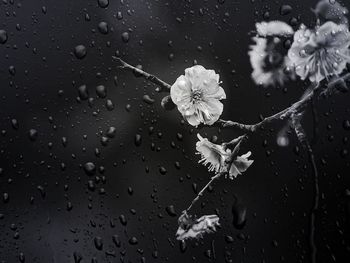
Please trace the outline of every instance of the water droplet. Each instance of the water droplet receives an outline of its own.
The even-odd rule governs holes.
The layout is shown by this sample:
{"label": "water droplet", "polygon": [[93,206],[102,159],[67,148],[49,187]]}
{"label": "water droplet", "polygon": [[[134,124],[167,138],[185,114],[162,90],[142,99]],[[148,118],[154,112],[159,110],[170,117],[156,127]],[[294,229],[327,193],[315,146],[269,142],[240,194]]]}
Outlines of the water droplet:
{"label": "water droplet", "polygon": [[242,229],[244,226],[246,222],[246,215],[247,209],[241,204],[237,202],[235,202],[235,203],[232,207],[233,221],[233,225],[238,229]]}
{"label": "water droplet", "polygon": [[88,163],[85,163],[83,168],[84,168],[85,173],[90,176],[95,174],[96,172],[96,168],[95,164],[91,162],[86,162]]}
{"label": "water droplet", "polygon": [[88,90],[86,85],[82,85],[78,87],[79,98],[82,100],[87,100],[89,97]]}
{"label": "water droplet", "polygon": [[97,96],[101,98],[105,98],[107,95],[107,90],[105,86],[104,85],[100,85],[96,87],[96,92]]}
{"label": "water droplet", "polygon": [[85,46],[83,45],[77,45],[74,49],[74,53],[76,57],[76,58],[81,59],[82,59],[87,55],[87,51]]}
{"label": "water droplet", "polygon": [[134,142],[136,146],[140,146],[142,142],[142,136],[140,134],[136,134],[135,137]]}
{"label": "water droplet", "polygon": [[284,16],[285,15],[287,15],[291,13],[292,12],[292,8],[291,6],[286,4],[287,5],[282,5],[280,8],[280,14]]}
{"label": "water droplet", "polygon": [[94,239],[94,243],[97,250],[102,250],[103,248],[103,241],[101,237],[95,237]]}
{"label": "water droplet", "polygon": [[143,101],[146,103],[151,105],[152,104],[156,101],[149,96],[150,95],[144,95],[143,97]]}
{"label": "water droplet", "polygon": [[159,172],[163,175],[165,175],[167,172],[166,168],[162,166],[159,168]]}
{"label": "water droplet", "polygon": [[107,137],[112,138],[114,138],[116,133],[116,128],[112,126],[113,127],[109,127],[106,133]]}
{"label": "water droplet", "polygon": [[33,129],[30,129],[28,133],[29,138],[31,141],[35,141],[37,138],[38,134],[37,130]]}
{"label": "water droplet", "polygon": [[129,244],[134,245],[138,244],[138,241],[136,237],[131,237],[129,240]]}
{"label": "water droplet", "polygon": [[122,36],[122,40],[125,44],[126,43],[128,42],[130,37],[129,38],[129,33],[127,32],[123,32],[121,36]]}
{"label": "water droplet", "polygon": [[7,42],[8,38],[7,32],[6,31],[1,29],[0,32],[0,42],[1,44],[5,44]]}
{"label": "water droplet", "polygon": [[101,34],[108,34],[109,29],[108,26],[107,22],[102,21],[102,23],[101,21],[98,25],[98,29]]}
{"label": "water droplet", "polygon": [[114,105],[112,101],[109,99],[107,99],[106,104],[105,103],[106,108],[108,111],[112,111],[114,109]]}
{"label": "water droplet", "polygon": [[176,105],[173,102],[169,94],[168,96],[166,96],[162,99],[161,104],[161,105],[164,109],[169,111],[174,109]]}
{"label": "water droplet", "polygon": [[166,212],[167,212],[169,216],[173,217],[177,216],[177,214],[173,205],[170,205],[166,207]]}
{"label": "water droplet", "polygon": [[109,0],[98,0],[98,5],[102,8],[106,8],[109,4]]}

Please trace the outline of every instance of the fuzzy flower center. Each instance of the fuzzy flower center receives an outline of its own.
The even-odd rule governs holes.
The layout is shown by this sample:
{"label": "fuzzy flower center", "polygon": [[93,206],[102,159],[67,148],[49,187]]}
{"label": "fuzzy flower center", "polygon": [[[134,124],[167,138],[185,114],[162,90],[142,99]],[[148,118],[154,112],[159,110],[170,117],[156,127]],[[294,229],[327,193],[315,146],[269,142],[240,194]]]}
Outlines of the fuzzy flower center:
{"label": "fuzzy flower center", "polygon": [[202,100],[202,91],[198,90],[194,90],[191,95],[191,100],[194,104],[195,103]]}

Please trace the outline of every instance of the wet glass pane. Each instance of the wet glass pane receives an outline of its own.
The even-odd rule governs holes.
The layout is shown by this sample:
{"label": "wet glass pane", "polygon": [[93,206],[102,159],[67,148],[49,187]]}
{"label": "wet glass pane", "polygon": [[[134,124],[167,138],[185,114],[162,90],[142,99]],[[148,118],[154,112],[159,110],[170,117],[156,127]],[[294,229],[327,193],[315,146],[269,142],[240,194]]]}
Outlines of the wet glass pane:
{"label": "wet glass pane", "polygon": [[86,0],[36,1],[0,0],[0,77],[1,81],[0,128],[0,262],[126,262],[199,262],[350,262],[350,190],[349,133],[350,129],[349,84],[350,42],[348,0],[290,0],[286,1],[248,0]]}

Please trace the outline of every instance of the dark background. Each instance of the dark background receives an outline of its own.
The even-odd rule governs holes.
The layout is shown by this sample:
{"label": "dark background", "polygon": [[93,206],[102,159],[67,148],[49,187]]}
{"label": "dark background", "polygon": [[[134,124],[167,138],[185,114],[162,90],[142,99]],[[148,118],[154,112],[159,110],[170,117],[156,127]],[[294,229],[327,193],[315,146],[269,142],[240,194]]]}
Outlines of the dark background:
{"label": "dark background", "polygon": [[[132,64],[142,64],[144,69],[171,83],[195,62],[219,72],[227,95],[222,118],[252,123],[285,107],[299,98],[308,84],[300,81],[292,82],[282,89],[257,87],[250,78],[251,69],[247,53],[256,21],[277,19],[287,21],[295,17],[299,23],[314,24],[312,9],[318,1],[207,0],[175,1],[110,0],[107,8],[100,7],[97,0],[26,1],[2,0],[0,4],[0,29],[7,31],[8,41],[0,46],[0,77],[1,81],[0,122],[1,137],[0,152],[0,262],[32,262],[80,262],[90,262],[94,256],[99,262],[246,262],[309,262],[309,220],[313,199],[313,179],[307,156],[292,134],[290,146],[282,148],[276,145],[276,135],[281,126],[271,126],[248,141],[241,153],[251,149],[255,162],[244,175],[233,181],[221,179],[204,196],[192,212],[199,215],[219,212],[221,227],[215,234],[205,235],[203,239],[188,241],[183,251],[175,238],[177,218],[213,174],[197,163],[199,156],[195,154],[196,130],[181,122],[178,111],[166,112],[159,106],[162,95],[155,93],[155,86],[117,68],[118,64],[110,58],[116,53]],[[320,204],[316,224],[316,242],[318,249],[318,262],[350,262],[349,236],[350,198],[345,190],[350,189],[349,168],[349,93],[315,101],[319,119],[317,136],[313,141],[320,178]],[[241,134],[234,131],[219,131],[216,127],[199,130],[204,137],[218,136],[218,142],[226,141]],[[236,202],[247,211],[247,222],[241,230],[234,227],[232,207]],[[93,101],[79,101],[77,88],[85,83]],[[309,138],[313,136],[313,120],[310,108],[304,122]],[[102,146],[101,140],[110,126],[116,127],[116,136]],[[84,45],[88,51],[85,58],[77,60],[73,49],[78,45]],[[94,162],[97,170],[95,175],[87,175],[82,166],[87,162]],[[107,97],[98,99],[95,90],[97,84],[107,87]],[[284,3],[293,7],[291,14],[281,15],[279,10]],[[93,242],[96,237],[102,238],[103,248],[99,251]],[[142,101],[145,94],[156,100],[151,106]],[[108,23],[108,32],[100,33],[99,22]],[[107,99],[113,101],[115,108],[109,112],[105,106]],[[170,205],[174,206],[177,216],[171,216],[165,209]],[[31,128],[38,132],[36,140],[31,140],[28,134]],[[135,134],[143,136],[140,147],[134,144]],[[121,246],[117,248],[112,239],[115,234],[119,236]],[[123,41],[123,32],[129,32],[129,42]],[[94,181],[95,189],[88,189],[88,180]],[[120,215],[126,216],[127,225],[120,223]],[[162,166],[167,173],[159,173]]]}

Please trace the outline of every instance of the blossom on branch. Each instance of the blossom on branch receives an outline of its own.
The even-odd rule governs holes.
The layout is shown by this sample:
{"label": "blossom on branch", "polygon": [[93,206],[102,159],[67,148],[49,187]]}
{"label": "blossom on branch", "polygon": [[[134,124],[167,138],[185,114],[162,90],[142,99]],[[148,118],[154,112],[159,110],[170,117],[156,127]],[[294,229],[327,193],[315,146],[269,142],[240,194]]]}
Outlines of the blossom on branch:
{"label": "blossom on branch", "polygon": [[205,167],[208,163],[209,165],[208,169],[209,171],[213,171],[216,173],[223,172],[225,168],[225,160],[229,157],[229,153],[227,152],[226,151],[222,145],[215,144],[211,142],[206,138],[203,138],[200,134],[196,134],[199,140],[196,144],[197,155],[198,154],[202,155],[201,156],[199,163],[203,163]]}
{"label": "blossom on branch", "polygon": [[247,159],[251,156],[251,152],[250,151],[245,154],[241,156],[237,156],[237,157],[233,162],[230,168],[228,175],[228,177],[232,180],[235,178],[237,178],[237,176],[242,174],[244,172],[251,166],[254,161],[255,160],[249,160]]}
{"label": "blossom on branch", "polygon": [[210,142],[207,138],[203,138],[201,135],[197,134],[199,140],[196,145],[197,154],[201,154],[201,158],[199,162],[206,166],[208,163],[209,165],[208,170],[217,173],[223,172],[228,174],[228,178],[232,179],[236,177],[246,171],[253,162],[253,160],[248,160],[251,154],[251,151],[241,156],[237,156],[232,159],[232,150],[228,148],[225,144],[220,145]]}
{"label": "blossom on branch", "polygon": [[214,70],[206,70],[203,66],[198,65],[185,69],[185,75],[181,75],[171,87],[170,94],[172,100],[180,112],[190,125],[196,126],[202,123],[208,125],[214,124],[219,118],[223,111],[223,105],[220,100],[225,99],[226,95],[222,87],[220,87],[219,76]]}
{"label": "blossom on branch", "polygon": [[252,75],[253,80],[257,85],[268,86],[283,85],[286,80],[294,77],[292,72],[288,66],[289,64],[289,59],[287,55],[287,50],[284,43],[287,38],[292,36],[294,32],[292,28],[287,24],[281,21],[272,21],[270,22],[266,22],[256,23],[256,27],[257,35],[252,40],[256,43],[250,46],[250,50],[248,53],[253,70]]}
{"label": "blossom on branch", "polygon": [[343,24],[339,25],[333,22],[327,22],[314,30],[306,28],[303,24],[294,36],[294,41],[288,53],[291,64],[295,69],[296,74],[303,80],[308,79],[312,82],[318,83],[326,78],[328,81],[331,76],[337,76],[342,73],[350,59],[349,47],[350,45],[350,34],[347,26]]}
{"label": "blossom on branch", "polygon": [[346,16],[348,13],[348,9],[340,4],[340,3],[334,0],[320,0],[313,11],[317,17],[323,21],[332,21],[338,24],[347,24],[348,20]]}

